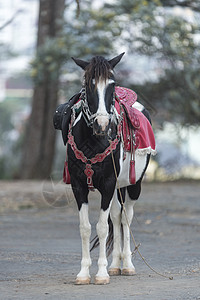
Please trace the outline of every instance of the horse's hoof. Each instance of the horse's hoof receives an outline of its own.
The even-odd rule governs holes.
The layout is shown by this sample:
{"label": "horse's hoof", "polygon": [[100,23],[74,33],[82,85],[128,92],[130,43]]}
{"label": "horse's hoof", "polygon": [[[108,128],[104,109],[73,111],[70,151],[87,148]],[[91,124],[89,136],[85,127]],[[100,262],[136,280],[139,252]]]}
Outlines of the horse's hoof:
{"label": "horse's hoof", "polygon": [[131,276],[136,274],[135,268],[126,268],[122,269],[122,270],[121,274],[127,276]]}
{"label": "horse's hoof", "polygon": [[110,276],[116,276],[121,275],[121,269],[119,268],[110,268],[108,272]]}
{"label": "horse's hoof", "polygon": [[102,285],[109,284],[109,276],[104,277],[100,277],[96,276],[95,279],[95,284],[98,285]]}
{"label": "horse's hoof", "polygon": [[77,277],[75,283],[77,285],[86,285],[90,284],[90,277]]}

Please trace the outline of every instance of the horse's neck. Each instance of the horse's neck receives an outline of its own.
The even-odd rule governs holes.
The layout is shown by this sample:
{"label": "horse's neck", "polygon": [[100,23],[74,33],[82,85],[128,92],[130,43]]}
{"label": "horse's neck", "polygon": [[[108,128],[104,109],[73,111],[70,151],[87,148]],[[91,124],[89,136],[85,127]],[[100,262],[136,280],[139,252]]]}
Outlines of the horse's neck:
{"label": "horse's neck", "polygon": [[74,139],[78,149],[82,151],[86,156],[86,157],[90,158],[97,154],[97,153],[101,153],[108,147],[109,143],[107,139],[108,138],[99,138],[94,135],[93,134],[93,129],[90,127],[88,127],[83,116],[83,114],[80,119],[73,128],[73,131]]}

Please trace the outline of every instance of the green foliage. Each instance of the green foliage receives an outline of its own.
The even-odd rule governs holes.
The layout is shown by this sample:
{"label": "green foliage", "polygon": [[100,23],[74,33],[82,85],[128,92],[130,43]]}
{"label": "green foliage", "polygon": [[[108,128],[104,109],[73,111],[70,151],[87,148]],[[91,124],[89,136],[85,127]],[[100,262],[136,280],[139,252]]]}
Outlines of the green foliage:
{"label": "green foliage", "polygon": [[46,40],[45,45],[41,47],[38,49],[37,54],[35,58],[31,63],[31,76],[36,84],[42,84],[46,78],[46,73],[50,74],[50,76],[51,80],[55,80],[57,79],[57,75],[60,69],[61,65],[66,58],[66,54],[64,40],[63,42],[62,38],[58,37],[59,38],[54,38]]}
{"label": "green foliage", "polygon": [[76,18],[76,10],[70,10],[70,14],[67,18],[62,34],[58,37],[46,40],[45,45],[39,48],[36,56],[31,65],[31,76],[36,84],[42,84],[46,77],[45,75],[47,71],[50,75],[51,80],[55,80],[63,64],[70,70],[65,69],[65,73],[71,71],[70,66],[65,64],[72,56],[79,57],[84,57],[86,58],[92,55],[106,55],[112,51],[113,47],[113,41],[120,35],[121,31],[115,19],[115,13],[111,12],[110,10],[106,11],[102,8],[98,9],[92,9],[90,1],[85,1],[83,6],[81,6],[81,12],[78,18]]}
{"label": "green foliage", "polygon": [[7,107],[7,103],[3,102],[1,103],[0,104],[0,121],[1,119],[0,126],[0,134],[2,137],[4,133],[9,131],[13,129],[13,126],[11,120],[11,112],[8,106]]}
{"label": "green foliage", "polygon": [[13,125],[11,121],[11,113],[5,102],[1,102],[3,103],[0,103],[0,121],[1,119],[0,126],[1,145],[0,150],[1,153],[0,158],[0,179],[9,177],[8,172],[9,174],[8,165],[8,158],[7,154],[8,150],[7,144],[7,136],[12,129],[13,129]]}
{"label": "green foliage", "polygon": [[200,2],[197,0],[160,0],[160,2],[163,6],[172,7],[178,6],[186,8],[189,8],[194,11],[199,12],[200,12]]}
{"label": "green foliage", "polygon": [[[61,36],[51,40],[47,40],[44,47],[39,49],[36,57],[32,64],[32,69],[31,74],[37,84],[41,84],[45,79],[45,72],[49,72],[52,80],[56,78],[61,69],[63,73],[70,73],[77,69],[70,61],[71,56],[86,58],[86,59],[94,55],[101,55],[110,56],[119,52],[121,46],[126,46],[129,50],[129,54],[137,54],[149,58],[157,63],[157,70],[159,67],[159,75],[156,82],[142,82],[138,89],[148,98],[152,96],[158,111],[162,111],[167,119],[173,121],[180,121],[185,124],[197,124],[199,120],[199,90],[199,65],[200,61],[199,42],[198,36],[200,32],[199,24],[198,20],[199,16],[200,6],[197,1],[155,0],[148,1],[144,0],[117,0],[111,4],[109,1],[105,1],[103,6],[95,10],[90,1],[81,1],[79,18],[76,17],[76,9],[68,11],[64,30]],[[189,20],[183,10],[183,14],[175,14],[172,8],[178,5],[181,7],[193,10],[194,14],[193,21]],[[165,119],[157,117],[161,121]],[[74,86],[79,83],[75,81]]]}
{"label": "green foliage", "polygon": [[[48,79],[50,84],[61,75],[69,75],[60,86],[64,97],[68,97],[80,89],[79,68],[71,61],[71,56],[87,59],[94,55],[101,55],[109,57],[120,53],[122,47],[128,49],[129,55],[137,54],[154,62],[159,73],[157,80],[145,82],[141,81],[140,85],[136,85],[133,78],[132,88],[140,95],[140,101],[147,99],[151,106],[155,107],[158,113],[154,118],[161,124],[166,120],[187,125],[198,125],[200,118],[200,76],[199,65],[200,61],[199,40],[200,1],[168,0],[127,0],[105,1],[100,8],[95,9],[92,1],[82,0],[80,4],[80,12],[77,17],[76,7],[72,8],[74,2],[70,2],[66,8],[66,21],[63,32],[58,36],[52,39],[46,39],[44,46],[39,48],[35,57],[31,63],[31,75],[36,85],[41,85]],[[0,133],[2,137],[4,154],[0,159],[0,177],[11,177],[16,172],[21,150],[21,140],[23,136],[17,141],[13,142],[8,137],[8,133],[13,129],[12,116],[17,110],[21,109],[25,102],[8,99],[0,105]],[[194,14],[193,20],[187,18],[186,11],[182,10],[182,15],[174,13],[173,6],[191,9]],[[0,44],[0,57],[5,59],[11,51],[7,46]],[[127,79],[125,75],[123,84],[127,87]],[[69,78],[71,73],[74,78]]]}
{"label": "green foliage", "polygon": [[199,79],[200,77],[200,69],[195,69],[186,68],[183,70],[178,71],[170,70],[166,70],[165,76],[161,77],[158,82],[154,83],[150,82],[146,82],[145,85],[141,85],[133,86],[134,89],[146,99],[149,99],[149,101],[153,106],[157,108],[158,113],[156,117],[157,121],[161,124],[165,121],[171,121],[175,123],[179,123],[184,126],[195,125],[199,125],[200,115],[200,97],[199,99],[200,83]]}
{"label": "green foliage", "polygon": [[[23,112],[26,107],[30,105],[30,99],[10,98],[0,103],[0,134],[1,138],[0,153],[0,179],[9,179],[14,177],[16,178],[19,174],[19,164],[21,159],[22,151],[22,147],[24,136],[24,127],[25,125],[22,120],[20,120],[21,116],[21,112]],[[16,119],[18,121],[16,124]],[[21,134],[18,136],[19,132]]]}
{"label": "green foliage", "polygon": [[[200,24],[199,19],[200,5],[200,1],[180,1],[176,0],[164,1],[143,1],[117,0],[117,13],[123,15],[123,19],[124,25],[123,30],[125,39],[121,43],[125,42],[129,47],[129,52],[132,54],[136,53],[144,57],[148,57],[153,61],[160,75],[157,76],[157,81],[141,82],[140,86],[132,85],[156,107],[159,112],[156,119],[161,123],[165,120],[176,122],[180,122],[185,125],[193,125],[199,124],[200,114],[200,87],[199,82],[200,74],[199,67],[200,59],[199,42]],[[182,9],[182,14],[175,12],[172,8],[179,5]],[[115,10],[115,3],[108,8]],[[121,16],[118,17],[120,23]],[[191,9],[186,11],[184,8]]]}

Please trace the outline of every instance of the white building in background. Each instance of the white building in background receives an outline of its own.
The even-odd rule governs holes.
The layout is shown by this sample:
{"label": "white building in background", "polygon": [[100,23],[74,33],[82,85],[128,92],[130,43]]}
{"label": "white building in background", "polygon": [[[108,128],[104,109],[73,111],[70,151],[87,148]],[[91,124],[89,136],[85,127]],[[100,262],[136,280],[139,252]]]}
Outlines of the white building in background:
{"label": "white building in background", "polygon": [[32,57],[33,56],[36,42],[39,2],[38,0],[0,0],[0,28],[9,21],[13,18],[12,22],[2,29],[0,31],[0,46],[4,45],[8,46],[15,56],[14,57],[2,58],[2,60],[0,56],[0,101],[3,101],[5,97],[5,83],[7,78],[11,75],[19,72],[27,68]]}

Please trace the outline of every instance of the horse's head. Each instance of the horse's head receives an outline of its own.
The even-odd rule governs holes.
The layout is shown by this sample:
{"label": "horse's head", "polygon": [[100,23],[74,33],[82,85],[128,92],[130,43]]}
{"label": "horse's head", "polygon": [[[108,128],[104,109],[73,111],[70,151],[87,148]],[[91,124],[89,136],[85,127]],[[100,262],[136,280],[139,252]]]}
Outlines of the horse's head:
{"label": "horse's head", "polygon": [[85,112],[86,116],[89,121],[89,123],[93,125],[93,131],[95,135],[107,135],[111,122],[111,118],[113,113],[114,107],[114,103],[113,99],[115,90],[115,79],[113,70],[116,65],[121,59],[124,54],[124,52],[110,60],[106,60],[106,59],[100,56],[96,56],[92,58],[90,62],[89,62],[74,58],[73,59],[77,65],[81,67],[85,71],[84,78],[84,82],[83,89],[85,93]]}

